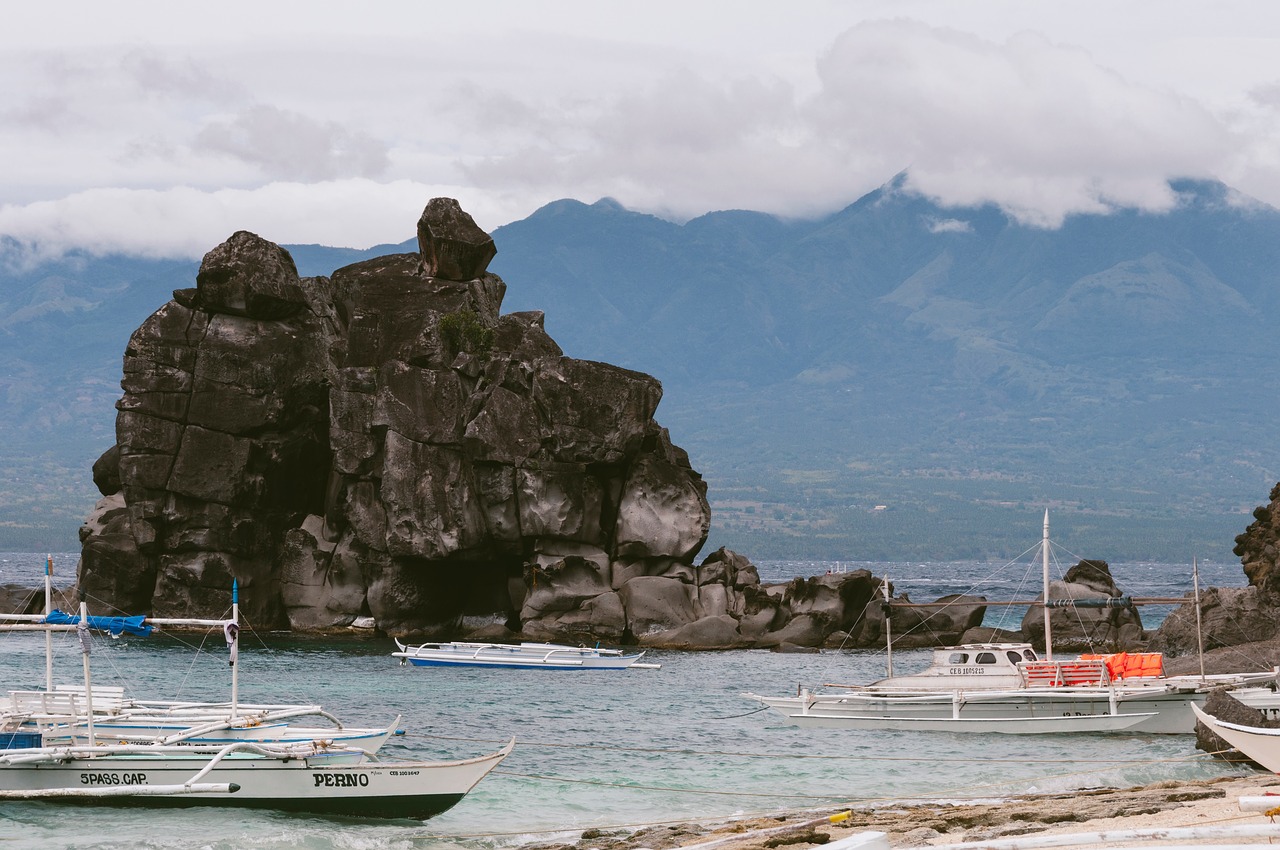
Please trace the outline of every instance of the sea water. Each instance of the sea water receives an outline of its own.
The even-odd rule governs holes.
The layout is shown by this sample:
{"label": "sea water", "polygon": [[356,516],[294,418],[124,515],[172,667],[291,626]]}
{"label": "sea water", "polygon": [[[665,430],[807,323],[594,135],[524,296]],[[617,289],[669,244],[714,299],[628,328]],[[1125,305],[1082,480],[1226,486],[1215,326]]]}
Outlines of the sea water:
{"label": "sea water", "polygon": [[[863,806],[902,800],[992,799],[1010,795],[1247,773],[1196,752],[1191,735],[1075,735],[1019,736],[796,729],[742,695],[746,692],[775,695],[832,682],[864,682],[884,675],[884,653],[869,650],[790,654],[755,651],[699,652],[649,651],[644,660],[661,664],[661,670],[595,671],[500,670],[401,667],[390,640],[372,635],[325,639],[256,632],[249,623],[242,633],[239,669],[242,701],[316,701],[351,724],[384,724],[399,716],[406,733],[383,748],[388,755],[427,759],[461,758],[492,751],[514,735],[516,750],[454,809],[426,823],[321,817],[244,810],[79,808],[49,803],[0,803],[0,847],[10,850],[57,847],[198,849],[391,848],[502,848],[551,837],[574,841],[584,828],[615,829],[799,809]],[[102,639],[91,654],[94,682],[162,698],[227,699],[231,681],[222,635]],[[982,586],[988,598],[1034,598],[1021,577],[994,579],[986,563],[884,564],[780,562],[759,564],[765,582],[865,567],[921,601]],[[41,686],[43,674],[43,635],[0,635],[0,690]],[[1111,565],[1122,589],[1135,596],[1180,596],[1191,588],[1187,565]],[[43,555],[0,555],[0,583],[39,584]],[[1201,586],[1240,586],[1246,582],[1238,564],[1200,565]],[[58,634],[63,681],[76,682],[80,668],[73,634]],[[895,652],[894,667],[901,672],[927,663],[926,651]],[[62,572],[70,574],[75,556],[54,556]]]}

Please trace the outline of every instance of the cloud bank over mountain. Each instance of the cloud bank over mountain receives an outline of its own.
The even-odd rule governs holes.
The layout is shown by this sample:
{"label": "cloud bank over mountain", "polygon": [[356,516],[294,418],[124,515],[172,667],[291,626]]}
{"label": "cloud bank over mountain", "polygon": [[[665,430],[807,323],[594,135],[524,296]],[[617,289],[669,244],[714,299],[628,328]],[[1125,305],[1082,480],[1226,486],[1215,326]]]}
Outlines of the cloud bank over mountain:
{"label": "cloud bank over mountain", "polygon": [[339,4],[280,5],[267,12],[239,0],[200,13],[127,0],[109,10],[84,1],[60,12],[28,10],[0,38],[0,156],[15,164],[0,202],[0,233],[48,252],[70,248],[192,258],[240,226],[275,240],[365,247],[406,237],[400,226],[429,196],[456,196],[488,229],[525,216],[552,199],[614,197],[627,206],[681,221],[712,210],[745,208],[798,218],[828,214],[906,170],[911,188],[943,206],[996,204],[1021,223],[1053,229],[1069,215],[1127,208],[1166,212],[1177,202],[1166,186],[1171,178],[1216,178],[1270,204],[1280,204],[1280,171],[1274,163],[1280,87],[1272,60],[1280,39],[1280,13],[1251,3],[1223,4],[1210,21],[1194,3],[1077,4],[1061,9],[988,0],[954,6],[912,2],[815,3],[785,10],[775,4],[712,2],[691,10],[668,2],[605,10],[578,0],[536,8],[501,1],[448,10],[395,1],[361,16]]}

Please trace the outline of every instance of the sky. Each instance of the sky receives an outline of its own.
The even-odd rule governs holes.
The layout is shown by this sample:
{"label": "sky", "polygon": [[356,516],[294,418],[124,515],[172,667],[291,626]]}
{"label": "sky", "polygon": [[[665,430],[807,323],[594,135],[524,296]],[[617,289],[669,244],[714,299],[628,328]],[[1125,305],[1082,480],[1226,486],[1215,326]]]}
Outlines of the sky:
{"label": "sky", "polygon": [[563,197],[590,203],[604,197],[678,222],[721,209],[752,209],[800,219],[834,212],[905,171],[908,188],[947,206],[993,202],[1024,224],[1052,229],[1069,216],[1132,207],[1158,212],[1176,205],[1169,178],[1219,179],[1248,198],[1280,207],[1280,5],[1272,2],[926,0],[679,0],[624,4],[602,0],[382,0],[376,4],[281,0],[192,4],[150,0],[64,0],[9,7],[0,34],[0,234],[20,250],[43,256],[72,249],[195,258],[243,228],[273,241],[363,248],[408,239],[428,199],[453,196],[488,231]]}

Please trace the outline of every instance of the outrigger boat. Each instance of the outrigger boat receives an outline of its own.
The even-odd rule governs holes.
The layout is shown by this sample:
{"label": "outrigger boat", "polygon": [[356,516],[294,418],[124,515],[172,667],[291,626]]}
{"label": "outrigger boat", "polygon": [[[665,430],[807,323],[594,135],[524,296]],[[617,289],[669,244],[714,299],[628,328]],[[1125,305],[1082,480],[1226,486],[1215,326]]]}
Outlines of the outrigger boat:
{"label": "outrigger boat", "polygon": [[[356,747],[326,746],[321,742],[288,745],[240,742],[221,745],[177,745],[15,746],[0,751],[0,800],[40,800],[174,806],[214,805],[273,809],[329,815],[426,819],[453,807],[513,749],[514,739],[497,752],[461,761],[437,762],[384,760]],[[9,743],[25,743],[20,736],[10,736]]]}
{"label": "outrigger boat", "polygon": [[1280,729],[1247,726],[1223,721],[1209,714],[1197,705],[1192,708],[1198,721],[1245,756],[1273,773],[1280,773]]}
{"label": "outrigger boat", "polygon": [[[790,724],[803,727],[1028,734],[1098,732],[1185,733],[1194,732],[1193,704],[1202,704],[1211,690],[1225,687],[1246,689],[1265,701],[1277,680],[1277,672],[1165,677],[1160,653],[1089,655],[1069,660],[1053,660],[1049,609],[1071,604],[1083,607],[1093,600],[1044,601],[1047,657],[1042,660],[1027,643],[989,643],[954,646],[935,650],[931,667],[920,673],[896,677],[892,673],[892,636],[887,637],[890,655],[889,676],[867,685],[827,685],[823,691],[800,690],[795,696],[775,697],[745,694],[784,715]],[[1046,510],[1042,544],[1044,600],[1049,599],[1049,522]],[[1129,601],[1095,600],[1105,606]]]}
{"label": "outrigger boat", "polygon": [[[39,732],[45,745],[81,743],[91,720],[100,739],[117,743],[220,744],[242,741],[286,744],[319,741],[356,746],[376,752],[398,730],[399,718],[385,727],[349,727],[318,704],[245,704],[238,699],[238,664],[239,628],[238,589],[233,582],[232,617],[228,620],[88,616],[85,610],[77,617],[52,609],[52,559],[46,561],[44,615],[0,614],[0,632],[39,631],[45,634],[45,688],[41,690],[10,690],[0,704],[0,732]],[[141,699],[126,695],[123,687],[54,684],[52,635],[56,632],[77,631],[83,648],[88,646],[91,631],[147,636],[161,628],[216,629],[223,632],[228,643],[231,674],[231,699],[228,703]]]}
{"label": "outrigger boat", "polygon": [[639,662],[645,653],[627,654],[620,650],[591,647],[577,647],[557,644],[524,642],[517,644],[480,643],[464,642],[426,643],[416,646],[407,646],[396,639],[398,650],[391,655],[412,666],[462,666],[512,668],[534,668],[571,670],[594,669],[658,669],[661,665]]}
{"label": "outrigger boat", "polygon": [[[0,714],[0,800],[41,800],[124,805],[188,806],[205,805],[265,808],[320,814],[425,819],[451,808],[513,750],[515,739],[496,752],[457,761],[390,760],[379,757],[375,752],[399,724],[376,730],[297,726],[288,721],[312,713],[332,718],[315,706],[241,706],[234,674],[230,704],[122,700],[114,691],[93,687],[89,662],[91,622],[83,602],[75,626],[47,615],[9,615],[0,630],[42,630],[46,633],[47,690],[24,693]],[[52,686],[51,632],[75,629],[80,637],[84,682],[81,686]],[[233,585],[233,617],[230,621],[176,621],[130,617],[145,628],[168,624],[222,626],[231,644],[234,671],[238,632],[238,606]]]}

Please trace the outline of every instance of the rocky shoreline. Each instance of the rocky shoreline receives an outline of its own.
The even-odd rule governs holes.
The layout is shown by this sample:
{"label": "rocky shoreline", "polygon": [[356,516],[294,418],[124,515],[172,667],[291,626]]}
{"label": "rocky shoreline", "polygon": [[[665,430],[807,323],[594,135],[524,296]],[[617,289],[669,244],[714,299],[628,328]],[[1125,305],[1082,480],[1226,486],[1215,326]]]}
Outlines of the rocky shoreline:
{"label": "rocky shoreline", "polygon": [[798,810],[748,818],[651,826],[633,830],[588,830],[574,843],[527,843],[524,850],[670,850],[683,847],[715,847],[719,850],[760,850],[784,846],[802,850],[823,845],[869,829],[885,833],[892,847],[915,847],[1001,839],[1029,835],[1146,828],[1168,828],[1217,824],[1267,824],[1264,814],[1240,812],[1238,797],[1280,793],[1280,778],[1262,774],[1193,782],[1161,782],[1146,786],[1118,789],[1089,789],[1066,793],[1018,797],[980,803],[947,802],[884,804],[869,808],[851,808],[849,818],[833,824],[829,819],[845,810],[834,808]]}

